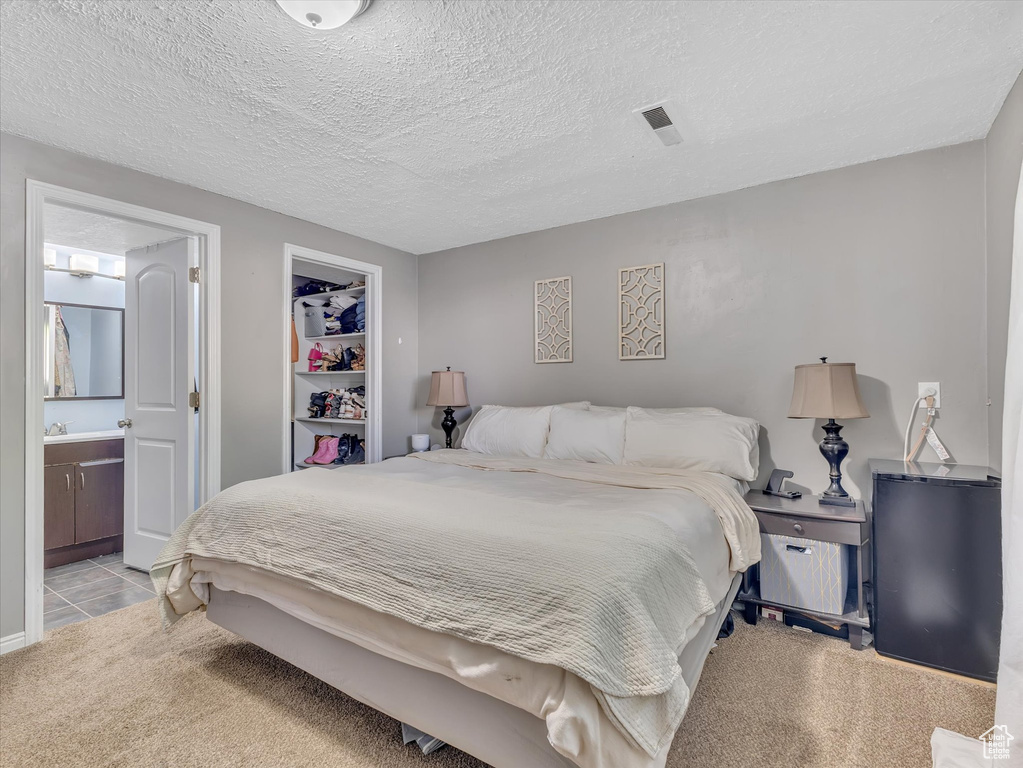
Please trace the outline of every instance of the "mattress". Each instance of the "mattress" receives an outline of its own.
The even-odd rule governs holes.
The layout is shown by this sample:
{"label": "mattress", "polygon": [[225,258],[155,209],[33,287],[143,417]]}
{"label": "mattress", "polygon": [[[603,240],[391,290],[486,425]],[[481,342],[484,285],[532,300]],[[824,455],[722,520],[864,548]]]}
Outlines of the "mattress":
{"label": "mattress", "polygon": [[[550,744],[546,723],[526,711],[469,688],[451,678],[396,661],[352,643],[283,612],[260,599],[235,592],[224,592],[212,586],[208,614],[209,619],[398,721],[411,724],[498,768],[571,768],[577,763],[558,753]],[[720,625],[738,589],[741,577],[737,575],[730,590],[714,615],[687,646],[678,660],[685,680],[694,690]],[[647,763],[646,768],[664,768],[671,745]],[[395,723],[395,740],[400,731]]]}
{"label": "mattress", "polygon": [[[659,764],[662,755],[650,756],[612,723],[588,682],[554,665],[526,661],[492,647],[420,627],[347,600],[298,580],[210,557],[193,557],[188,568],[175,568],[167,598],[182,604],[180,612],[186,612],[189,593],[199,602],[209,603],[210,588],[253,597],[308,625],[384,657],[443,676],[544,720],[549,742],[556,750],[584,768],[650,768]],[[624,514],[647,514],[663,522],[687,542],[696,567],[713,602],[722,603],[735,579],[729,568],[729,549],[716,513],[693,494],[680,490],[636,489],[575,481],[544,474],[478,471],[462,466],[433,464],[404,458],[331,474],[340,480],[362,473],[475,490],[516,500],[535,499],[544,503],[581,508],[621,508]],[[707,619],[700,617],[686,636],[694,637]],[[641,511],[637,511],[637,493],[642,493]]]}

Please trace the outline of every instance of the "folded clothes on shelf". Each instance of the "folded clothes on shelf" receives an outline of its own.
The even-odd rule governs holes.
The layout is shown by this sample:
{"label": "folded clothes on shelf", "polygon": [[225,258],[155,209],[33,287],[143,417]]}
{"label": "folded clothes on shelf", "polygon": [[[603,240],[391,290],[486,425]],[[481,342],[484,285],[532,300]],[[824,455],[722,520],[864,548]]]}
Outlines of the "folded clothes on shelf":
{"label": "folded clothes on shelf", "polygon": [[356,323],[357,331],[365,331],[365,295],[359,297],[358,301],[356,303]]}
{"label": "folded clothes on shelf", "polygon": [[310,280],[305,283],[294,288],[293,295],[296,298],[317,294],[324,293],[335,290],[341,290],[343,286],[338,284],[319,280]]}
{"label": "folded clothes on shelf", "polygon": [[337,309],[338,311],[342,311],[358,303],[359,299],[353,296],[347,295],[335,295],[330,298],[329,304],[332,309]]}
{"label": "folded clothes on shelf", "polygon": [[345,284],[341,284],[320,280],[310,280],[292,289],[294,298],[306,296],[361,287],[365,286],[365,281],[355,281]]}

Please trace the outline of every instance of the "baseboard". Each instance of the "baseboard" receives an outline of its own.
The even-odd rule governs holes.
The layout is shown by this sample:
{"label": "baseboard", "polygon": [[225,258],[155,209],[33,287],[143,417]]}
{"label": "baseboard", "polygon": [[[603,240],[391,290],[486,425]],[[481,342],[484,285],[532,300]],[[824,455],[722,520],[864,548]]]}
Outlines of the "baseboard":
{"label": "baseboard", "polygon": [[884,662],[904,667],[928,674],[940,676],[964,682],[991,689],[997,689],[997,683],[983,680],[951,672],[934,668],[928,666],[886,656],[879,654],[875,654],[876,657]]}
{"label": "baseboard", "polygon": [[123,533],[111,537],[44,551],[44,569],[50,568],[121,551],[123,550]]}
{"label": "baseboard", "polygon": [[20,632],[1,638],[0,639],[0,655],[22,648],[26,645],[26,637],[24,632]]}

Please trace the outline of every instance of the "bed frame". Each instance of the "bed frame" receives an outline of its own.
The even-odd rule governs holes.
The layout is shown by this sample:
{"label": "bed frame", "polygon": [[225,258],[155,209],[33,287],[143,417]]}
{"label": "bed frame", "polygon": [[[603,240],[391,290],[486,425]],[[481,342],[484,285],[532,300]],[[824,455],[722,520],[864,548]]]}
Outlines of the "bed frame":
{"label": "bed frame", "polygon": [[[530,713],[465,686],[448,677],[387,658],[297,619],[256,597],[211,588],[207,616],[213,622],[259,646],[357,700],[401,722],[405,722],[497,768],[516,768],[526,765],[536,768],[576,768],[575,764],[552,749],[547,739],[546,722]],[[686,684],[694,691],[707,658],[740,585],[741,575],[735,576],[727,595],[679,658]],[[670,745],[657,758],[655,766],[664,766]]]}

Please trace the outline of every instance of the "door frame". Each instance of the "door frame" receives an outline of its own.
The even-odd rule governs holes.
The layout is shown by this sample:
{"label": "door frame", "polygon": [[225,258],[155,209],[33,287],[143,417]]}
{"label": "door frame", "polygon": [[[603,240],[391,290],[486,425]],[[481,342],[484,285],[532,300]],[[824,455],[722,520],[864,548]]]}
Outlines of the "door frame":
{"label": "door frame", "polygon": [[291,324],[293,313],[292,278],[295,260],[366,274],[367,313],[366,340],[367,357],[374,362],[369,367],[366,377],[368,412],[366,435],[368,440],[367,463],[379,462],[382,457],[382,301],[383,294],[382,266],[340,256],[292,244],[284,243],[283,313],[282,326],[284,374],[283,433],[282,467],[285,474],[295,470],[291,458],[293,439],[293,399],[294,365],[291,361]]}
{"label": "door frame", "polygon": [[199,419],[200,476],[198,480],[201,501],[205,501],[220,491],[221,482],[220,268],[221,258],[220,226],[68,188],[28,179],[26,183],[26,258],[25,281],[26,296],[25,483],[25,645],[34,644],[43,638],[43,488],[44,446],[42,428],[44,417],[42,339],[43,323],[41,310],[44,296],[44,205],[53,203],[150,225],[198,238],[199,294],[199,360],[198,383],[202,398]]}

